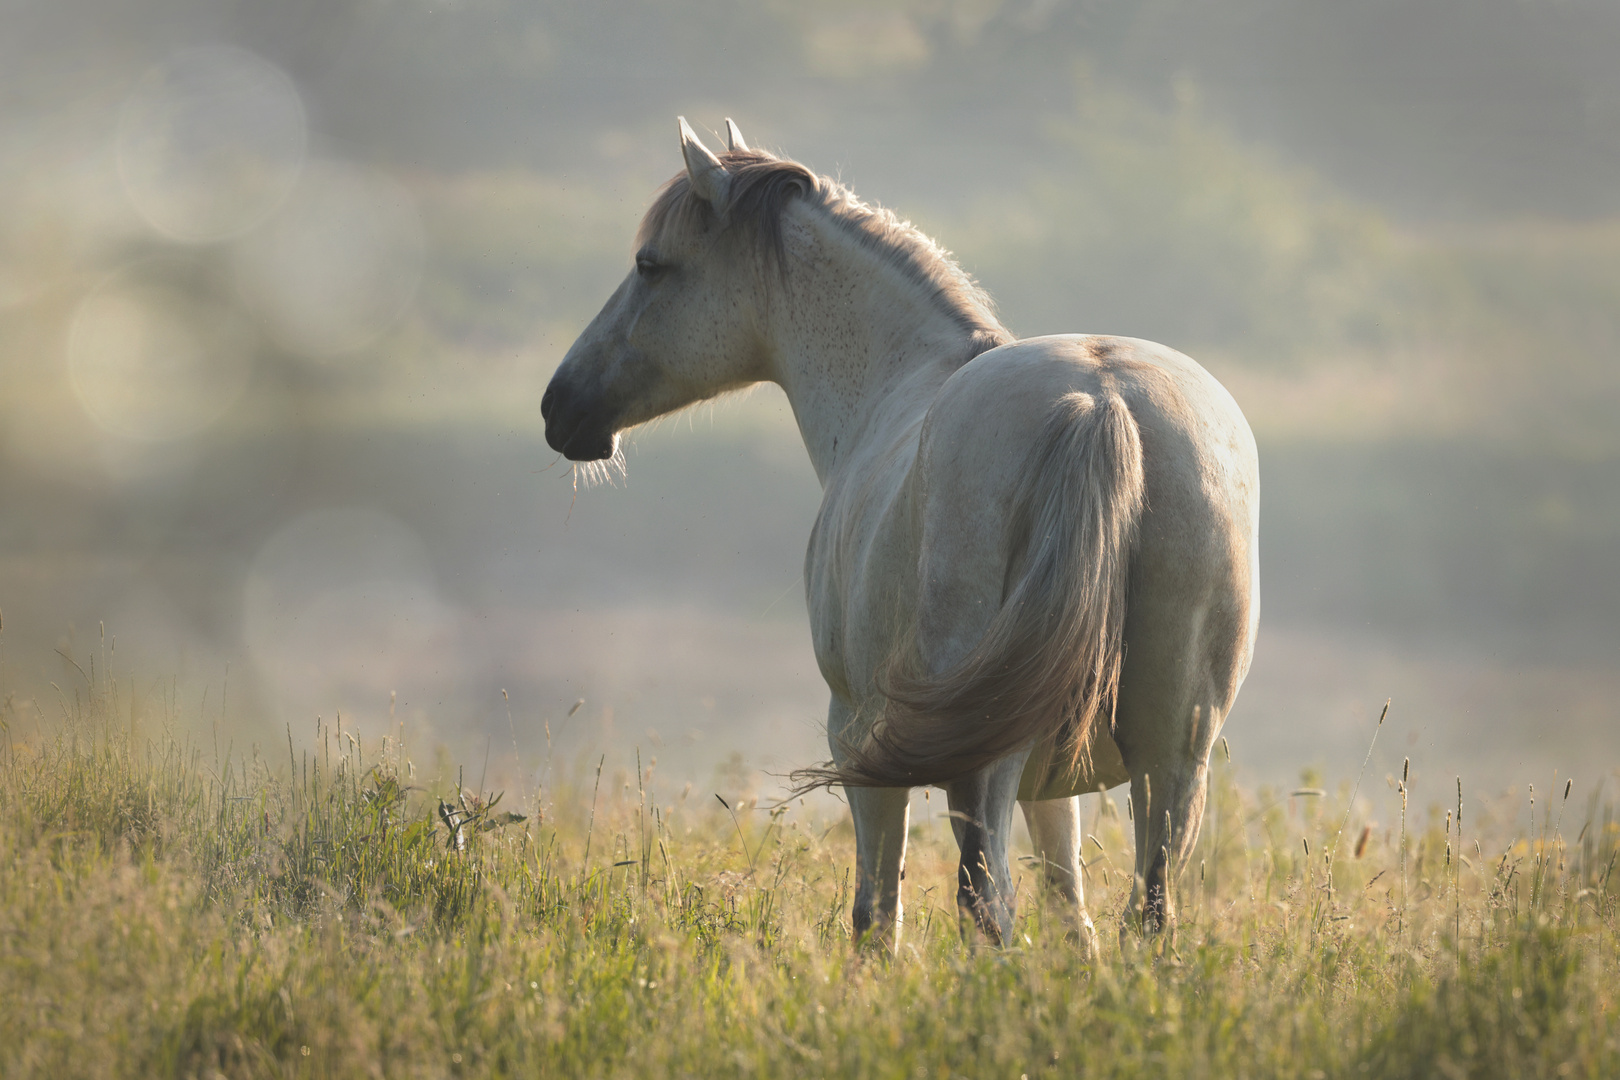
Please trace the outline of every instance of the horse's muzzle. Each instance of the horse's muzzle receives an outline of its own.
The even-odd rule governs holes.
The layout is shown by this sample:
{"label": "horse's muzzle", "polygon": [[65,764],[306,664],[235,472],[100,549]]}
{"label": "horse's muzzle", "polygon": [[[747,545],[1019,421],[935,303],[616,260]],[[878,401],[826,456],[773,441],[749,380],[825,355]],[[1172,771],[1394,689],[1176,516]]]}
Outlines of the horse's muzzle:
{"label": "horse's muzzle", "polygon": [[554,378],[542,397],[541,411],[545,424],[545,434],[548,445],[571,461],[609,460],[615,453],[614,432],[610,423],[593,415],[597,410],[582,406],[579,395],[570,391],[566,385],[560,386]]}

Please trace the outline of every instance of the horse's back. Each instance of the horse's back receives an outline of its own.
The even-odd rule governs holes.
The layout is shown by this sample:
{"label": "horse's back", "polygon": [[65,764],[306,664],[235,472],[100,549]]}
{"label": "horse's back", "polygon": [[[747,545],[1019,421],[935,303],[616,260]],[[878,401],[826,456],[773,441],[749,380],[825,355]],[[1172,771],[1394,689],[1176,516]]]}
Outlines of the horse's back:
{"label": "horse's back", "polygon": [[[1141,542],[1148,546],[1175,541],[1184,557],[1228,559],[1236,545],[1247,555],[1258,525],[1258,467],[1253,435],[1232,397],[1207,371],[1185,355],[1153,342],[1115,337],[1068,335],[1026,339],[982,353],[947,380],[930,410],[923,434],[921,467],[936,478],[947,471],[960,474],[959,482],[979,484],[990,502],[1005,501],[1027,461],[1032,441],[1060,398],[1077,392],[1095,396],[1117,394],[1125,403],[1141,435],[1148,503]],[[1181,530],[1196,529],[1199,535],[1169,536],[1172,517]]]}
{"label": "horse's back", "polygon": [[1023,339],[982,353],[945,382],[930,411],[930,424],[965,408],[1000,421],[1026,424],[1030,415],[1045,416],[1057,396],[1078,391],[1093,394],[1114,392],[1123,397],[1147,440],[1161,436],[1178,441],[1195,459],[1175,464],[1230,474],[1231,482],[1255,470],[1255,453],[1252,435],[1235,401],[1214,377],[1189,357],[1157,343],[1137,339],[1087,335],[1062,335]]}

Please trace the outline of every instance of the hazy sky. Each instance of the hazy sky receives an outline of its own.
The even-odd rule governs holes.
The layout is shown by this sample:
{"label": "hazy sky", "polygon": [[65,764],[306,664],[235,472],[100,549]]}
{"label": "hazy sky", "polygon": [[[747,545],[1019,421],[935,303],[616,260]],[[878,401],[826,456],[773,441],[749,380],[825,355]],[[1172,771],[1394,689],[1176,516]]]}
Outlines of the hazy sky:
{"label": "hazy sky", "polygon": [[255,50],[292,74],[307,97],[315,125],[333,144],[405,166],[455,171],[516,165],[556,169],[605,131],[632,129],[700,105],[794,129],[841,128],[846,137],[796,149],[802,154],[834,146],[842,160],[879,134],[923,144],[926,165],[949,168],[949,157],[925,149],[939,143],[992,155],[1013,152],[1048,112],[1072,99],[1076,69],[1087,69],[1163,104],[1193,91],[1244,134],[1274,144],[1355,192],[1416,218],[1608,213],[1620,204],[1620,8],[1603,0],[1247,0],[1214,4],[1192,0],[939,0],[882,4],[732,2],[559,4],[480,0],[284,0],[275,4],[186,0],[6,0],[0,46],[0,84],[10,116],[51,116],[124,91],[140,70],[185,45],[227,41]]}

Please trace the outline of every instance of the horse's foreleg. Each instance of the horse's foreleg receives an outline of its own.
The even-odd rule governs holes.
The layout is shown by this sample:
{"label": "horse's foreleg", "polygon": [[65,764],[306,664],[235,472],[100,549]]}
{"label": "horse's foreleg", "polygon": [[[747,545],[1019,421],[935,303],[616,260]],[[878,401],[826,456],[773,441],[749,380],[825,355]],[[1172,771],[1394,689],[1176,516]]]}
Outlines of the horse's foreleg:
{"label": "horse's foreleg", "polygon": [[1011,877],[1008,858],[1014,807],[1021,777],[1028,751],[1003,759],[945,787],[960,848],[958,906],[965,923],[968,918],[996,945],[1012,941],[1016,886]]}
{"label": "horse's foreleg", "polygon": [[1073,926],[1082,948],[1094,963],[1101,957],[1094,926],[1085,907],[1081,863],[1081,828],[1079,796],[1062,799],[1020,802],[1037,858],[1040,863],[1043,883],[1067,922]]}
{"label": "horse's foreleg", "polygon": [[[898,947],[903,911],[899,885],[903,877],[909,819],[909,790],[901,788],[845,788],[856,835],[857,880],[851,920],[856,939],[879,944],[891,951]],[[829,705],[828,728],[829,745],[835,762],[839,762],[855,716],[855,709],[834,696]]]}
{"label": "horse's foreleg", "polygon": [[909,817],[909,790],[888,788],[847,788],[846,792],[854,821],[857,853],[857,886],[852,915],[854,933],[857,939],[879,945],[890,951],[898,949],[903,913],[900,885],[903,876]]}

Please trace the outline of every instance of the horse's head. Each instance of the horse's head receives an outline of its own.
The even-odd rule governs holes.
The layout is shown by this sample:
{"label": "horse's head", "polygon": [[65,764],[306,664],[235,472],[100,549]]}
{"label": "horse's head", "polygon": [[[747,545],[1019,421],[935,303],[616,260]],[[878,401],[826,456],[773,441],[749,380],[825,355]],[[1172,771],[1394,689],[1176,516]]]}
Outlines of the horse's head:
{"label": "horse's head", "polygon": [[768,376],[762,318],[765,278],[761,272],[762,238],[774,241],[778,255],[780,211],[791,192],[813,189],[816,178],[801,167],[749,149],[734,124],[727,119],[729,149],[721,158],[708,151],[682,118],[679,122],[685,169],[660,190],[638,233],[634,267],[568,352],[546,390],[541,405],[548,445],[576,462],[613,458],[621,431],[727,390],[759,381]]}

